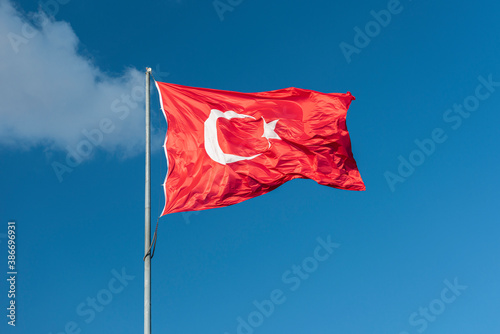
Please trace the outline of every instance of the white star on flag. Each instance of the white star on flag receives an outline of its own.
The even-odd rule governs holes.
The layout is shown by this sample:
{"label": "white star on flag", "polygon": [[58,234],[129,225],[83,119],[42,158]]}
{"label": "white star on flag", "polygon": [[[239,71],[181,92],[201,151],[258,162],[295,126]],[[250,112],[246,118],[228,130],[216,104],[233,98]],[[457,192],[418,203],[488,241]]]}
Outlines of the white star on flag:
{"label": "white star on flag", "polygon": [[281,139],[277,133],[276,134],[275,129],[277,122],[280,120],[275,120],[268,123],[267,124],[265,120],[262,116],[262,118],[264,122],[264,132],[262,136],[263,137],[267,139],[269,144],[269,148],[271,145],[269,139]]}

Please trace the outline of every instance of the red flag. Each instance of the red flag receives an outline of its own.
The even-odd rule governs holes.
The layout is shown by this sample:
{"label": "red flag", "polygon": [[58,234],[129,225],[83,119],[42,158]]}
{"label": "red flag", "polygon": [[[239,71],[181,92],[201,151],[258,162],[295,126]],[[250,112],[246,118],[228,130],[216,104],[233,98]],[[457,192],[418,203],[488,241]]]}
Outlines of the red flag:
{"label": "red flag", "polygon": [[351,144],[346,125],[346,112],[354,97],[349,93],[343,94],[329,94],[295,88],[291,88],[259,93],[245,93],[199,88],[156,82],[168,127],[165,148],[168,164],[168,170],[164,185],[166,202],[162,215],[177,212],[199,210],[231,205],[266,193],[295,178],[313,179],[320,184],[340,189],[355,190],[366,190],[351,151]]}

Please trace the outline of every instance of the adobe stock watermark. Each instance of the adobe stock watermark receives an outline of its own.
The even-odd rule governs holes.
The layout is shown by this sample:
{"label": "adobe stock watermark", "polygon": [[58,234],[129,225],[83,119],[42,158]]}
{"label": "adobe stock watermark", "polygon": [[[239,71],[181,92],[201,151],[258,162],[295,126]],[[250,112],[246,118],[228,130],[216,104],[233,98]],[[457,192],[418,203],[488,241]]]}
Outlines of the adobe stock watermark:
{"label": "adobe stock watermark", "polygon": [[[16,54],[20,51],[20,47],[27,44],[40,33],[40,30],[26,22],[21,26],[20,31],[7,33],[7,37],[13,50]],[[71,0],[48,0],[40,4],[40,12],[34,15],[34,22],[38,27],[42,28],[50,22],[50,17],[54,17],[58,14],[60,10],[60,6],[68,4]]]}
{"label": "adobe stock watermark", "polygon": [[[391,192],[395,192],[397,183],[403,183],[415,172],[416,168],[422,165],[428,157],[435,153],[438,145],[443,143],[449,138],[446,130],[440,127],[436,127],[431,131],[430,136],[421,140],[416,138],[414,141],[415,147],[407,156],[399,155],[398,159],[399,163],[396,173],[388,170],[384,172],[384,176]],[[475,88],[474,93],[464,98],[461,104],[454,103],[452,108],[447,109],[443,112],[442,119],[454,131],[460,128],[464,120],[470,117],[472,112],[476,111],[480,107],[480,103],[490,97],[495,92],[497,87],[500,87],[500,82],[493,81],[491,73],[486,78],[480,75],[477,79],[479,83]]]}
{"label": "adobe stock watermark", "polygon": [[198,211],[189,211],[187,212],[182,212],[182,216],[184,221],[186,225],[189,225],[191,223],[191,219],[190,217],[194,215],[198,215],[201,213]]}
{"label": "adobe stock watermark", "polygon": [[[408,319],[409,325],[413,327],[416,332],[423,333],[428,328],[429,324],[437,320],[440,315],[445,311],[448,305],[454,303],[457,299],[467,287],[467,286],[459,284],[458,279],[454,278],[453,283],[447,279],[443,281],[445,286],[441,291],[439,297],[430,301],[429,304],[424,307],[419,307],[418,311],[411,313]],[[402,331],[398,334],[411,334],[411,332],[406,331]]]}
{"label": "adobe stock watermark", "polygon": [[358,54],[370,44],[371,40],[379,35],[383,28],[387,27],[391,22],[393,16],[400,14],[404,9],[399,0],[389,0],[386,5],[387,9],[383,9],[378,11],[370,10],[370,15],[374,18],[365,24],[363,29],[357,26],[356,25],[353,29],[355,33],[352,45],[343,41],[338,45],[348,64],[353,60],[351,58],[353,54]]}
{"label": "adobe stock watermark", "polygon": [[7,226],[8,235],[7,268],[7,280],[9,287],[7,295],[9,301],[7,311],[7,320],[8,325],[12,326],[16,326],[16,293],[18,293],[18,289],[16,288],[17,276],[18,275],[16,263],[16,252],[18,249],[16,244],[18,244],[16,238],[16,221],[8,221]]}
{"label": "adobe stock watermark", "polygon": [[221,22],[224,20],[224,14],[227,12],[231,12],[244,1],[242,0],[214,0],[212,3],[215,10]]}
{"label": "adobe stock watermark", "polygon": [[[55,333],[54,334],[79,334],[82,332],[82,324],[90,324],[96,317],[97,313],[103,312],[108,305],[113,301],[114,297],[123,291],[135,277],[127,274],[124,267],[119,273],[116,269],[111,270],[112,277],[108,282],[105,288],[98,291],[95,295],[87,297],[86,299],[77,305],[75,310],[80,319],[78,320],[72,320],[67,322],[62,330]],[[49,334],[53,334],[50,331]]]}
{"label": "adobe stock watermark", "polygon": [[[70,173],[86,159],[90,158],[93,153],[95,148],[101,145],[104,141],[105,137],[110,135],[115,131],[117,123],[125,121],[131,113],[131,111],[139,107],[139,103],[145,101],[145,87],[142,85],[135,85],[129,94],[123,94],[111,102],[110,109],[115,117],[115,119],[105,117],[100,120],[95,128],[89,130],[85,128],[81,130],[83,137],[75,146],[66,146],[66,156],[64,161],[52,161],[51,166],[59,182],[62,183],[64,179],[64,175]],[[155,78],[161,80],[165,79],[170,74],[167,72],[161,72],[158,63],[154,74]]]}
{"label": "adobe stock watermark", "polygon": [[[316,271],[321,263],[329,259],[333,253],[335,249],[339,248],[340,244],[332,242],[331,236],[327,236],[326,240],[320,237],[317,238],[317,245],[314,249],[312,255],[305,258],[301,261],[299,265],[292,265],[291,268],[284,271],[281,276],[281,280],[287,289],[276,288],[269,293],[269,298],[261,301],[255,300],[252,303],[254,310],[243,317],[239,315],[236,319],[236,334],[252,334],[256,329],[264,324],[265,320],[273,315],[277,307],[287,301],[286,291],[293,292],[300,288],[302,282],[310,278],[312,273]],[[228,331],[223,334],[229,334]]]}

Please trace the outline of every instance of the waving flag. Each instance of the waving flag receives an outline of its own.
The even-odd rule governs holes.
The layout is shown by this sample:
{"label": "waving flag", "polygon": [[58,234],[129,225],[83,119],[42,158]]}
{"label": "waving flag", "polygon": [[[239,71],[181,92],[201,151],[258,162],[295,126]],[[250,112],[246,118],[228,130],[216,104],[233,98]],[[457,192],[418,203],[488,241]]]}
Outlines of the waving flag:
{"label": "waving flag", "polygon": [[168,128],[164,147],[168,163],[168,170],[164,185],[166,203],[162,215],[177,212],[199,210],[231,205],[266,193],[293,179],[306,178],[314,180],[320,184],[340,189],[355,190],[366,190],[351,151],[350,137],[346,125],[346,114],[353,97],[350,93],[342,94],[329,94],[295,88],[291,88],[259,93],[245,93],[199,88],[156,82]]}

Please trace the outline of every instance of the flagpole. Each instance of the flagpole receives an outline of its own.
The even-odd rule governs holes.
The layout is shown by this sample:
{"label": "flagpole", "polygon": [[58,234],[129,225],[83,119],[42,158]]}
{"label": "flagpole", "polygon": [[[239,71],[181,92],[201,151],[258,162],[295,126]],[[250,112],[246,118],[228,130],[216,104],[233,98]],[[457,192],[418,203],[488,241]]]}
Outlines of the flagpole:
{"label": "flagpole", "polygon": [[151,68],[146,68],[146,81],[145,104],[146,110],[145,114],[146,130],[146,142],[145,165],[145,253],[146,255],[144,261],[144,334],[151,334],[151,253],[149,252],[151,243],[151,180],[150,176],[151,172],[150,161],[150,80]]}

